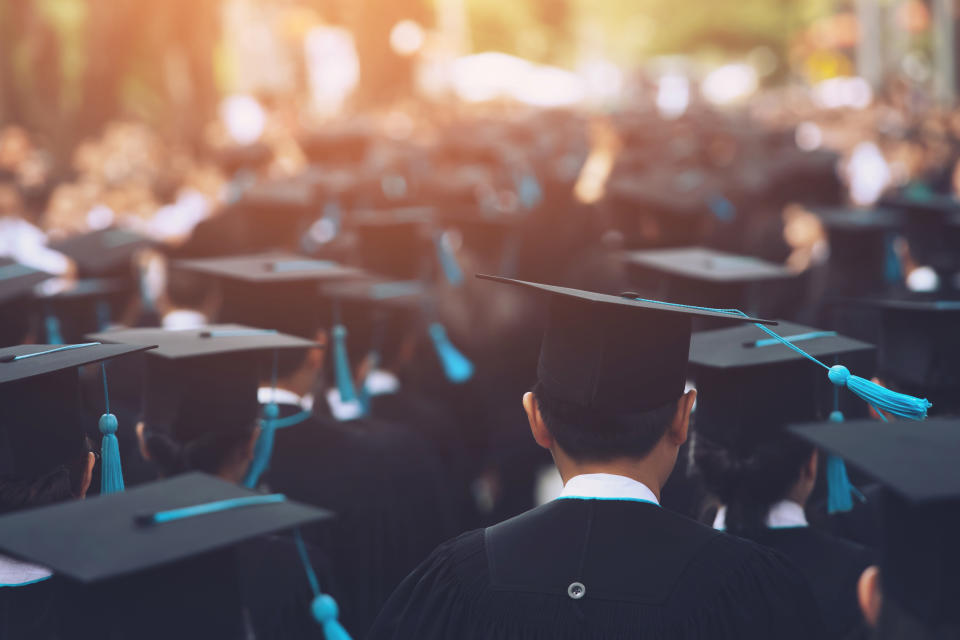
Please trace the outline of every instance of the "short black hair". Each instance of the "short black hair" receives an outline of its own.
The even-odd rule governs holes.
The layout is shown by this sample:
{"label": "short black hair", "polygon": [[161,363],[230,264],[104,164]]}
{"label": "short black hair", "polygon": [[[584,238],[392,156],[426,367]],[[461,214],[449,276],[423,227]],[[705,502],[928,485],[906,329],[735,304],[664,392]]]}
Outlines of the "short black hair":
{"label": "short black hair", "polygon": [[642,412],[622,413],[609,412],[600,407],[584,407],[554,396],[539,380],[532,390],[545,425],[561,449],[574,460],[604,462],[620,457],[640,458],[648,454],[667,431],[676,412],[677,402],[671,402],[661,407]]}

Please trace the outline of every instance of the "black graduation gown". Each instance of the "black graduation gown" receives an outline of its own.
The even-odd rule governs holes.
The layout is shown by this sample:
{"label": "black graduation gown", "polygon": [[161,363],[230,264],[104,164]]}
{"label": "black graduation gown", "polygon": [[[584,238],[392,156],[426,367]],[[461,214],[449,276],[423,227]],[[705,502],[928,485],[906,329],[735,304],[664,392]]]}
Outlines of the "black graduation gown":
{"label": "black graduation gown", "polygon": [[[487,529],[467,533],[439,547],[392,595],[368,636],[371,640],[406,639],[563,640],[737,639],[806,639],[823,637],[816,604],[804,579],[776,553],[745,540],[722,534],[652,504],[634,501],[559,499]],[[567,594],[577,592],[573,583],[582,584],[583,594],[578,600]]]}
{"label": "black graduation gown", "polygon": [[791,527],[766,530],[752,539],[779,552],[794,564],[806,578],[820,607],[821,614],[826,630],[825,638],[847,638],[863,624],[862,617],[856,595],[857,584],[863,571],[874,562],[873,554],[865,547],[808,527]]}
{"label": "black graduation gown", "polygon": [[[354,637],[362,637],[393,589],[430,551],[444,537],[431,528],[444,508],[440,501],[431,501],[430,489],[437,490],[435,477],[421,471],[431,463],[411,454],[403,441],[402,433],[379,424],[361,420],[342,423],[314,416],[298,424],[276,430],[271,464],[261,480],[270,490],[283,493],[292,499],[329,509],[337,515],[334,520],[302,528],[304,537],[330,557],[331,571],[339,592],[333,594],[339,602],[341,622]],[[300,413],[300,407],[280,404],[280,418]]]}
{"label": "black graduation gown", "polygon": [[0,588],[0,638],[42,640],[55,640],[65,637],[62,632],[63,594],[63,586],[61,580],[55,576],[44,581],[22,586]]}

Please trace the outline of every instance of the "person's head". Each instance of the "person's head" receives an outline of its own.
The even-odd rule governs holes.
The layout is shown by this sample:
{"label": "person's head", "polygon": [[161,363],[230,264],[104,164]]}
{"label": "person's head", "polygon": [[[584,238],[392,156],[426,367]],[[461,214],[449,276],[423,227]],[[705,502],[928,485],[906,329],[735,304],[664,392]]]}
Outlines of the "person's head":
{"label": "person's head", "polygon": [[[302,336],[315,342],[319,346],[309,349],[286,350],[277,354],[276,359],[276,378],[277,386],[294,392],[303,395],[315,389],[318,381],[323,375],[327,342],[327,333],[322,329],[315,329],[312,335]],[[273,383],[273,372],[267,372],[268,376],[260,381],[268,386]]]}
{"label": "person's head", "polygon": [[78,443],[76,451],[53,469],[38,476],[0,475],[0,515],[24,509],[48,505],[64,501],[84,498],[90,486],[97,457],[90,440],[84,436],[82,443]]}
{"label": "person's head", "polygon": [[258,380],[257,363],[236,354],[209,357],[196,357],[181,361],[149,356],[146,370],[142,421],[136,426],[142,455],[157,464],[162,475],[169,476],[196,470],[212,474],[234,482],[241,481],[253,456],[254,447],[259,431],[259,406],[256,392]]}
{"label": "person's head", "polygon": [[726,529],[732,533],[744,533],[764,529],[767,513],[773,505],[787,499],[804,506],[817,483],[818,455],[814,447],[799,441],[782,432],[774,433],[763,441],[754,444],[747,455],[702,433],[694,432],[692,445],[694,465],[708,492],[727,508],[725,522]]}
{"label": "person's head", "polygon": [[686,393],[676,400],[656,409],[628,413],[607,407],[587,408],[567,401],[549,392],[544,384],[538,383],[531,392],[524,395],[523,403],[534,439],[538,444],[550,451],[563,478],[567,479],[584,468],[627,467],[643,463],[661,487],[665,483],[675,464],[680,446],[686,441],[690,415],[696,395],[695,390]]}

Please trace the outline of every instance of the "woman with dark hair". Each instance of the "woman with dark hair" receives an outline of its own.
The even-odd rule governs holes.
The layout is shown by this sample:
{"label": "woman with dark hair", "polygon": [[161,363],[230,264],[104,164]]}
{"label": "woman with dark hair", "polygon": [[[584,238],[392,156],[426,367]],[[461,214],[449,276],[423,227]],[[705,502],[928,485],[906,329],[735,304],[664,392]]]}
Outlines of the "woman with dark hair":
{"label": "woman with dark hair", "polygon": [[[820,455],[814,447],[789,435],[785,425],[822,420],[834,409],[834,419],[841,418],[838,402],[842,396],[835,397],[822,370],[785,346],[756,339],[758,332],[752,327],[705,332],[694,336],[691,345],[691,360],[699,393],[692,447],[693,467],[717,507],[713,527],[775,549],[793,563],[807,579],[817,600],[829,638],[845,638],[863,625],[855,596],[859,575],[871,564],[872,554],[861,546],[809,527],[805,509],[817,483]],[[802,348],[822,361],[841,354],[846,362],[871,359],[873,351],[870,345],[798,325],[780,323],[778,333],[804,340]],[[836,503],[851,499],[849,486],[832,486]],[[846,476],[842,466],[828,474],[831,480]],[[865,410],[850,402],[850,410]]]}

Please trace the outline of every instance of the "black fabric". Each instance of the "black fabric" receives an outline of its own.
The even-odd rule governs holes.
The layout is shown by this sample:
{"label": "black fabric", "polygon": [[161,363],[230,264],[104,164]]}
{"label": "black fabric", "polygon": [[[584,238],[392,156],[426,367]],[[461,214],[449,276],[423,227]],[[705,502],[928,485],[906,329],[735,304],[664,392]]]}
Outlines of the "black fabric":
{"label": "black fabric", "polygon": [[124,229],[107,229],[74,236],[51,244],[50,248],[65,254],[76,262],[81,277],[98,277],[111,274],[128,275],[132,259],[139,250],[149,247],[152,243],[147,237]]}
{"label": "black fabric", "polygon": [[856,594],[859,579],[864,570],[876,561],[874,553],[855,543],[806,527],[790,528],[765,529],[752,539],[756,542],[779,552],[793,564],[808,581],[819,606],[827,633],[824,638],[839,639],[846,638],[864,625]]}
{"label": "black fabric", "polygon": [[65,613],[68,608],[64,591],[64,581],[56,576],[41,582],[25,586],[0,588],[0,637],[7,639],[56,640],[69,638]]}
{"label": "black fabric", "polygon": [[[270,467],[263,477],[264,486],[298,500],[336,512],[334,521],[304,528],[304,536],[329,556],[334,579],[340,590],[341,621],[354,637],[362,637],[393,589],[450,531],[443,519],[447,516],[438,469],[430,451],[416,445],[413,435],[370,420],[358,420],[342,423],[319,417],[312,417],[302,423],[277,430]],[[279,405],[281,418],[297,414],[301,408],[291,405]]]}
{"label": "black fabric", "polygon": [[[410,638],[558,639],[739,638],[822,638],[816,603],[803,578],[776,554],[751,543],[712,530],[650,504],[627,501],[557,500],[492,528],[470,532],[442,545],[394,592],[370,634],[371,640]],[[575,581],[587,588],[582,600],[568,597],[568,587]]]}

